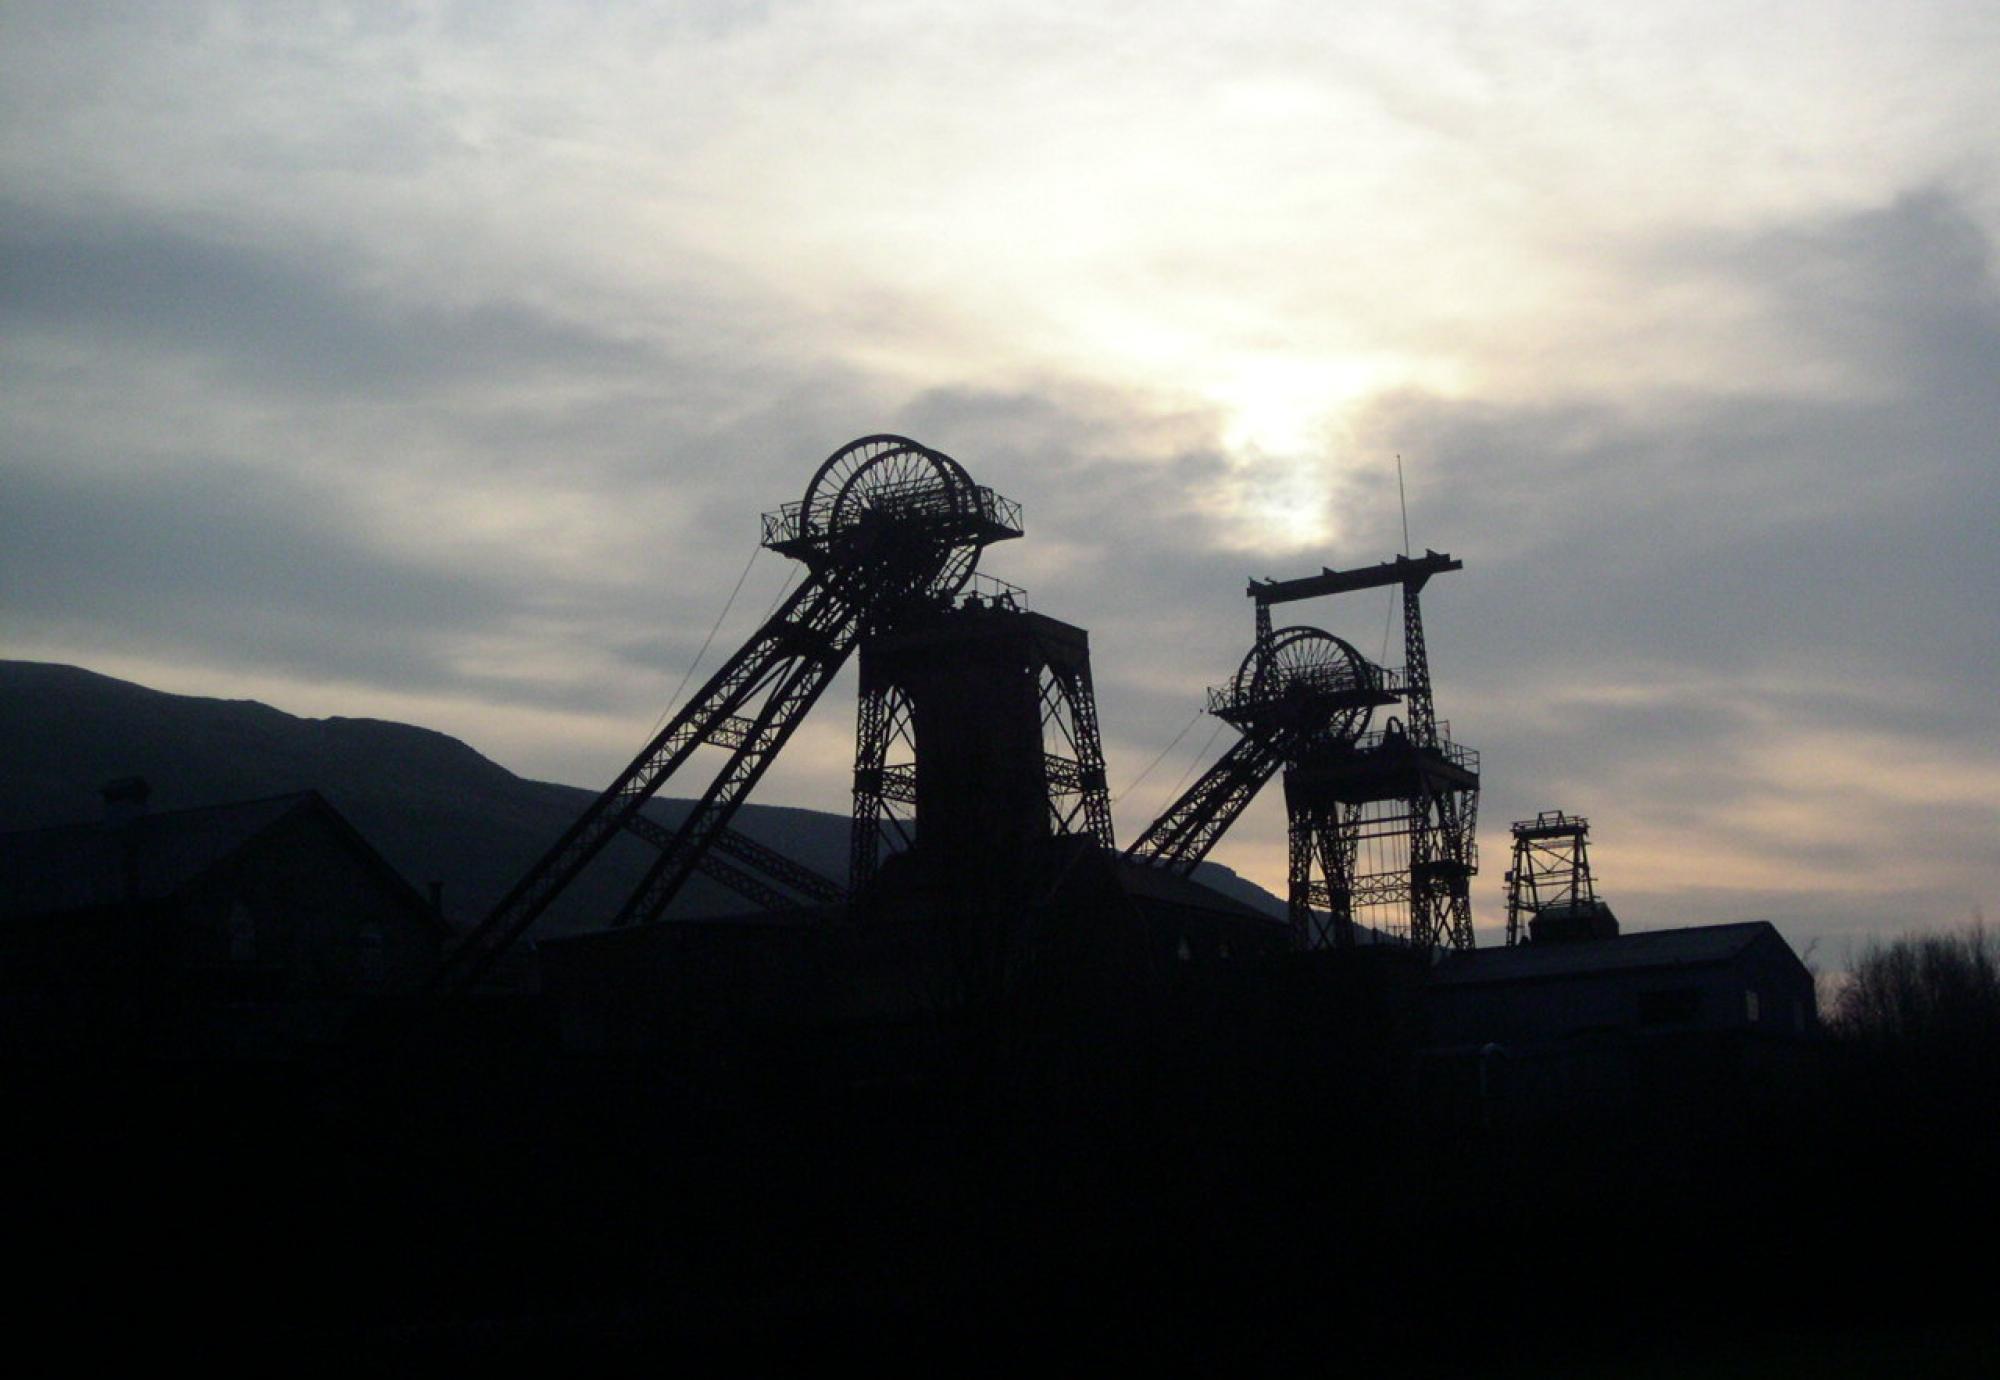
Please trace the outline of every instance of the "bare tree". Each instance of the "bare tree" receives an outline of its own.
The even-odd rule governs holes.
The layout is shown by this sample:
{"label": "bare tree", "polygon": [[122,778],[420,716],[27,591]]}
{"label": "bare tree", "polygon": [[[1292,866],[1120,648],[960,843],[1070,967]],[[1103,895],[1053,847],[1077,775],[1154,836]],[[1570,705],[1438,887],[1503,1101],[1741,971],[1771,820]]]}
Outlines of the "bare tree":
{"label": "bare tree", "polygon": [[1833,1004],[1831,1026],[1837,1034],[1862,1042],[1966,1053],[2000,1047],[2000,938],[1977,920],[1962,930],[1904,936],[1888,941],[1872,941],[1862,952]]}

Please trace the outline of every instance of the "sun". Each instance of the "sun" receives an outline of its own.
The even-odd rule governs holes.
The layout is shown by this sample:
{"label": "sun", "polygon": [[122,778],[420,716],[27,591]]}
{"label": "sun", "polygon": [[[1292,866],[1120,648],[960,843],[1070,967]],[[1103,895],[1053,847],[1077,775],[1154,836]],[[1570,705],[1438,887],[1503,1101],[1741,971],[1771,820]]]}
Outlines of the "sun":
{"label": "sun", "polygon": [[1324,452],[1330,415],[1368,390],[1372,372],[1358,363],[1319,360],[1255,357],[1224,363],[1206,390],[1223,413],[1222,442],[1235,454],[1275,457],[1301,457]]}
{"label": "sun", "polygon": [[1345,448],[1343,419],[1350,407],[1384,385],[1383,371],[1371,361],[1254,356],[1221,362],[1203,389],[1220,415],[1220,442],[1237,469],[1230,507],[1232,533],[1246,546],[1298,549],[1327,543],[1333,536],[1328,499],[1331,477]]}

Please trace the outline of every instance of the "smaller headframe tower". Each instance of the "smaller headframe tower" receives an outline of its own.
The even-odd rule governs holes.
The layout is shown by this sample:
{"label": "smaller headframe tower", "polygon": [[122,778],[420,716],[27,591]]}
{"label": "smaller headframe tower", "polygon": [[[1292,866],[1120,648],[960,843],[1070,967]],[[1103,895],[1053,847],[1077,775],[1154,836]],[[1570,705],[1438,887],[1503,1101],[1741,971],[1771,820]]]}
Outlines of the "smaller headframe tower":
{"label": "smaller headframe tower", "polygon": [[1610,909],[1597,895],[1587,853],[1588,820],[1559,810],[1539,812],[1535,819],[1514,822],[1512,864],[1507,873],[1507,945],[1616,937],[1620,929]]}

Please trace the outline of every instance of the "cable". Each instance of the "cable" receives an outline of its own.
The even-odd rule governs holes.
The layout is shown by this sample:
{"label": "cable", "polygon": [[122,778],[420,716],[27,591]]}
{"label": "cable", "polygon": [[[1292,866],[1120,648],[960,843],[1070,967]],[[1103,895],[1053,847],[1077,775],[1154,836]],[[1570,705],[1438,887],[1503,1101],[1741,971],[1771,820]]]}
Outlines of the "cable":
{"label": "cable", "polygon": [[1224,726],[1224,722],[1218,719],[1208,738],[1192,759],[1180,778],[1169,793],[1169,802],[1179,800],[1181,789],[1193,773],[1197,765],[1206,758],[1210,748]]}
{"label": "cable", "polygon": [[1110,803],[1115,804],[1122,800],[1146,778],[1182,740],[1201,717],[1202,711],[1197,710],[1171,742],[1164,747],[1146,767],[1121,790],[1111,798]]}
{"label": "cable", "polygon": [[652,732],[656,735],[674,711],[683,692],[708,651],[740,592],[763,548],[758,544],[753,549],[728,598],[690,664],[670,697],[666,707],[653,727]]}
{"label": "cable", "polygon": [[779,606],[791,591],[794,583],[801,575],[803,567],[793,566],[788,568],[788,575],[763,616],[763,622],[768,622]]}

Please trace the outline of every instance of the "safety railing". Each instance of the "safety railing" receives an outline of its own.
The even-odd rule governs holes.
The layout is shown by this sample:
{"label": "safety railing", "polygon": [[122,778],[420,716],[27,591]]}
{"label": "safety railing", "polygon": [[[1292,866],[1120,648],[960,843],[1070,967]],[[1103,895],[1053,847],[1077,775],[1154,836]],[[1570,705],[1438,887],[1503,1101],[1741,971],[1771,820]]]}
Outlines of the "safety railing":
{"label": "safety railing", "polygon": [[[856,511],[896,521],[929,522],[970,519],[972,525],[1001,528],[1017,535],[1022,529],[1022,505],[995,493],[989,486],[975,486],[971,491],[971,512],[967,513],[962,490],[927,478],[879,485],[868,490],[866,506]],[[762,516],[762,544],[775,548],[804,539],[824,539],[834,532],[809,519],[802,501],[794,501]]]}
{"label": "safety railing", "polygon": [[1234,682],[1207,690],[1207,712],[1220,716],[1238,715],[1303,694],[1329,699],[1377,703],[1383,695],[1399,695],[1404,687],[1401,673],[1391,668],[1372,667],[1366,680],[1357,680],[1349,666],[1329,665],[1295,668],[1257,679],[1248,686],[1240,687]]}

